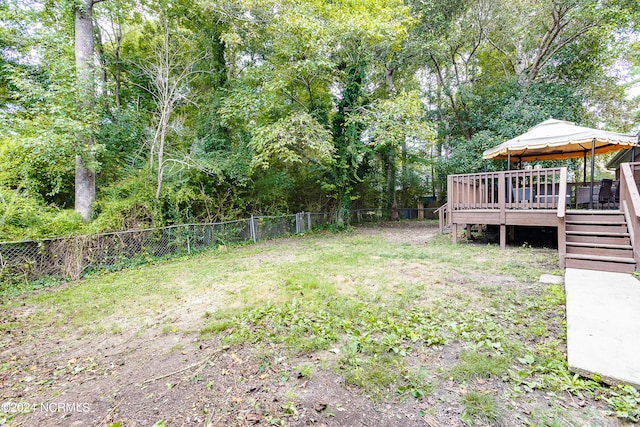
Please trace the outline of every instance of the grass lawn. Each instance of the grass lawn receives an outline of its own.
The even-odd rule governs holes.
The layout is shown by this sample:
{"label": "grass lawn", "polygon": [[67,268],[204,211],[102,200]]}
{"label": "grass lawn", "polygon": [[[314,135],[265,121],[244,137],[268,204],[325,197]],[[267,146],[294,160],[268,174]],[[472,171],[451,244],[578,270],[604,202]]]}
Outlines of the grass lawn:
{"label": "grass lawn", "polygon": [[179,426],[183,425],[456,426],[472,425],[617,426],[640,418],[640,394],[631,387],[612,387],[570,373],[567,368],[563,287],[537,282],[542,273],[558,273],[556,250],[526,246],[502,249],[492,244],[451,244],[448,237],[437,235],[435,223],[421,221],[366,226],[339,233],[315,233],[239,247],[222,247],[185,258],[92,277],[3,300],[0,352],[1,425]]}

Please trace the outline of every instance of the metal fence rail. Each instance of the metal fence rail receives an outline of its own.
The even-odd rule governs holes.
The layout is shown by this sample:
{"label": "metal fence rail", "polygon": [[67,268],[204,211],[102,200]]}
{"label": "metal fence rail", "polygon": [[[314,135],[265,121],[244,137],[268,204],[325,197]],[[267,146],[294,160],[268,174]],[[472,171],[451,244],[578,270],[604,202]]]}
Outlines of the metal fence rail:
{"label": "metal fence rail", "polygon": [[[176,225],[158,228],[56,238],[28,241],[0,243],[0,288],[3,281],[18,278],[26,280],[32,280],[47,276],[57,276],[76,280],[92,270],[122,267],[131,264],[164,257],[185,254],[211,247],[230,243],[255,242],[307,231],[336,222],[336,212],[315,213],[304,212],[299,214],[280,216],[253,216],[247,219],[226,222]],[[351,223],[386,220],[389,215],[381,209],[351,211]],[[418,218],[417,209],[403,209],[400,218]],[[423,216],[428,217],[426,211]]]}

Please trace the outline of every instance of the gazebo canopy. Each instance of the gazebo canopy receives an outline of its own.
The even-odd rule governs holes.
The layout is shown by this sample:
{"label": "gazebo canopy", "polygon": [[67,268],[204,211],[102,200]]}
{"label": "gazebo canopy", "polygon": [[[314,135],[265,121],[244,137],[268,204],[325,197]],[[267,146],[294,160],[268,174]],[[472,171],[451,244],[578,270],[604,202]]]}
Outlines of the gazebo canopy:
{"label": "gazebo canopy", "polygon": [[580,157],[591,152],[595,145],[595,154],[601,154],[638,145],[638,136],[630,134],[623,134],[578,126],[571,122],[552,119],[549,119],[531,128],[525,133],[488,150],[483,153],[483,158],[491,160],[505,160],[510,157],[513,161],[558,160]]}

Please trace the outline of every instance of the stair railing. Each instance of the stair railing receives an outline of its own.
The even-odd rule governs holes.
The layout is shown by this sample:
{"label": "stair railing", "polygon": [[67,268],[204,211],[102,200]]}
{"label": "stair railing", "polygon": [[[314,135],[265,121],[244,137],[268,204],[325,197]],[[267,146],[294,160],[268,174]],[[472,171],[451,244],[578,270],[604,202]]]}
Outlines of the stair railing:
{"label": "stair railing", "polygon": [[444,203],[441,207],[435,210],[436,211],[434,212],[438,214],[439,222],[439,229],[440,233],[444,233],[445,229],[451,225],[449,220],[451,217],[448,213],[448,203]]}
{"label": "stair railing", "polygon": [[560,171],[560,183],[558,195],[557,215],[558,219],[558,252],[560,268],[565,268],[566,244],[566,226],[565,219],[566,209],[567,179],[567,167],[562,167]]}
{"label": "stair railing", "polygon": [[620,206],[625,216],[629,233],[637,271],[640,264],[640,195],[635,178],[637,173],[640,179],[640,163],[622,163],[620,177]]}

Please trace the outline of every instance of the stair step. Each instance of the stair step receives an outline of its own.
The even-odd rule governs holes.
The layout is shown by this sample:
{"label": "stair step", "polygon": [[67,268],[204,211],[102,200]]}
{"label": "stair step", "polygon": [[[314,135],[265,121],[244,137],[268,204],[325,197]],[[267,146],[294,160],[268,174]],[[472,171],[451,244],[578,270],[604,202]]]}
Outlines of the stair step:
{"label": "stair step", "polygon": [[571,230],[567,230],[566,233],[567,237],[570,236],[580,236],[603,237],[611,237],[622,238],[630,236],[628,232],[616,232],[594,231],[584,231],[576,230],[578,231]]}
{"label": "stair step", "polygon": [[589,245],[602,244],[624,245],[626,246],[631,244],[629,236],[603,236],[598,234],[596,235],[585,235],[580,233],[576,234],[571,234],[567,233],[566,238],[567,244],[580,243],[591,244]]}
{"label": "stair step", "polygon": [[584,215],[566,214],[565,219],[566,223],[575,222],[591,222],[606,223],[610,224],[614,223],[617,224],[622,224],[626,223],[624,215],[620,213],[616,213],[615,215],[604,215],[602,214]]}
{"label": "stair step", "polygon": [[605,219],[598,220],[594,219],[589,219],[571,220],[565,219],[565,224],[580,225],[597,225],[620,226],[626,226],[626,222],[623,217],[622,221],[613,221]]}
{"label": "stair step", "polygon": [[633,250],[632,246],[629,244],[620,244],[602,243],[598,242],[593,242],[589,243],[585,242],[566,242],[567,246],[582,247],[594,248],[611,249],[624,249]]}
{"label": "stair step", "polygon": [[600,234],[605,233],[609,234],[614,233],[614,234],[627,233],[627,226],[613,225],[571,225],[567,224],[566,227],[566,232],[575,232],[596,233]]}
{"label": "stair step", "polygon": [[605,256],[593,255],[571,254],[566,254],[565,259],[587,260],[594,261],[608,262],[626,264],[634,264],[635,266],[635,261],[633,257],[627,257]]}
{"label": "stair step", "polygon": [[608,248],[588,246],[574,246],[568,243],[566,252],[569,254],[591,256],[615,257],[628,258],[633,258],[633,249],[629,246],[623,246],[620,248]]}
{"label": "stair step", "polygon": [[635,271],[635,264],[625,263],[621,263],[598,261],[579,259],[565,258],[565,268],[572,268],[590,270],[624,273],[631,273]]}

